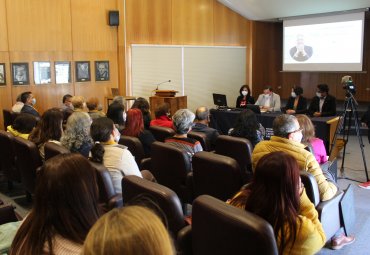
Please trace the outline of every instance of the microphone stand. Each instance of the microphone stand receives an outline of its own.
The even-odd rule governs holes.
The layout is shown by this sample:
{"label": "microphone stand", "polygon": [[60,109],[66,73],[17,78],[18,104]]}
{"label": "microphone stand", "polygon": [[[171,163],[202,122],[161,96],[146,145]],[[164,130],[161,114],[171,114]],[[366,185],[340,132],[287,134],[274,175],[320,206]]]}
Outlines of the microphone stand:
{"label": "microphone stand", "polygon": [[166,83],[170,83],[171,81],[172,80],[167,80],[165,81],[164,81],[160,83],[156,84],[157,86],[155,90],[158,90],[159,86],[160,85]]}

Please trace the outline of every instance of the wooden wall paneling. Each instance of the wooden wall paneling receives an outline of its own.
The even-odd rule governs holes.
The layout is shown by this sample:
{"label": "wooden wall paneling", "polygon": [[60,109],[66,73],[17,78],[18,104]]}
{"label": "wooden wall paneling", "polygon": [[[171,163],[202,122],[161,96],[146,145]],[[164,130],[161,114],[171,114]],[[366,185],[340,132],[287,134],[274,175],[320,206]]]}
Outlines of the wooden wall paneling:
{"label": "wooden wall paneling", "polygon": [[219,2],[215,1],[214,4],[214,45],[233,45],[242,46],[247,45],[247,36],[249,32],[247,24],[248,21],[242,17]]}
{"label": "wooden wall paneling", "polygon": [[172,44],[172,27],[172,0],[126,0],[126,18],[127,40],[128,45],[137,43],[146,44]]}
{"label": "wooden wall paneling", "polygon": [[[121,95],[127,95],[126,88],[126,49],[125,51],[126,43],[126,24],[125,1],[118,0],[117,3],[117,10],[118,8],[120,14],[119,16],[119,20],[120,24],[118,28],[117,41],[117,55],[118,53],[117,59],[118,63],[117,64],[118,82],[117,87],[119,90]],[[113,83],[111,87],[115,87]]]}
{"label": "wooden wall paneling", "polygon": [[3,129],[3,116],[2,109],[11,109],[12,106],[11,93],[10,69],[9,60],[9,56],[8,52],[6,52],[0,51],[0,63],[5,63],[6,84],[7,85],[0,85],[0,129]]}
{"label": "wooden wall paneling", "polygon": [[214,15],[213,8],[214,0],[176,0],[172,2],[172,26],[173,44],[180,44],[203,45],[214,45]]}
{"label": "wooden wall paneling", "polygon": [[6,4],[5,0],[0,0],[0,41],[0,52],[3,51],[8,51],[8,36],[7,21]]}
{"label": "wooden wall paneling", "polygon": [[70,0],[48,1],[50,0],[35,0],[31,1],[25,0],[7,0],[7,13],[9,41],[9,51],[46,51],[71,50],[71,39],[70,4]]}

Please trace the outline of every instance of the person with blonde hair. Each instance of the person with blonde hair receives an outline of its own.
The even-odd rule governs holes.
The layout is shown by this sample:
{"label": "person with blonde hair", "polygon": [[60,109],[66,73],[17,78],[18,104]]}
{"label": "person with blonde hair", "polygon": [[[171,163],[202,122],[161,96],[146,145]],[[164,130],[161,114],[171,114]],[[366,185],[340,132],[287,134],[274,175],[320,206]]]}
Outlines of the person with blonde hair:
{"label": "person with blonde hair", "polygon": [[99,101],[97,97],[92,97],[87,100],[86,105],[88,109],[88,113],[92,119],[93,120],[97,118],[104,117],[106,116],[103,112],[99,110]]}
{"label": "person with blonde hair", "polygon": [[86,105],[86,101],[84,97],[82,96],[74,96],[71,98],[71,102],[73,106],[75,112],[76,111],[85,111]]}
{"label": "person with blonde hair", "polygon": [[300,115],[296,115],[296,117],[302,130],[303,137],[301,142],[305,145],[309,147],[311,152],[313,153],[316,159],[319,164],[322,164],[328,161],[328,158],[325,146],[323,141],[319,138],[315,137],[315,128],[311,120],[308,116],[303,114],[298,114]]}
{"label": "person with blonde hair", "polygon": [[147,208],[140,206],[129,206],[118,209],[114,209],[101,217],[91,229],[86,238],[82,253],[84,255],[92,255],[115,254],[134,255],[138,254],[143,255],[174,255],[175,253],[172,242],[168,233],[160,218]]}

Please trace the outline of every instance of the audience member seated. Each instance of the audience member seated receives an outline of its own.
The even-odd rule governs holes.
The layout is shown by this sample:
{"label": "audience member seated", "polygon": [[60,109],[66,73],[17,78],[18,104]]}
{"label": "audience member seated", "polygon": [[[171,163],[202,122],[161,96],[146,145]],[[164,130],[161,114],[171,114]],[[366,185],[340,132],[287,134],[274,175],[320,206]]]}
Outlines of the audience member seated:
{"label": "audience member seated", "polygon": [[82,96],[73,96],[71,99],[72,107],[73,105],[73,110],[74,112],[78,111],[82,111],[86,112],[86,101],[84,97]]}
{"label": "audience member seated", "polygon": [[295,158],[288,154],[283,152],[273,152],[262,157],[257,164],[254,177],[251,183],[234,196],[229,202],[230,204],[256,214],[270,223],[273,228],[279,250],[279,254],[315,254],[324,246],[326,239],[323,228],[318,218],[318,214],[314,206],[307,196],[303,185],[300,179],[300,170]]}
{"label": "audience member seated", "polygon": [[154,137],[150,131],[144,129],[144,125],[143,118],[141,111],[138,109],[129,109],[127,113],[127,116],[125,128],[122,133],[124,134],[122,135],[137,137],[140,141],[142,143],[145,155],[145,157],[150,157],[150,155],[151,147],[152,143],[156,141]]}
{"label": "audience member seated", "polygon": [[60,144],[60,139],[63,132],[62,127],[63,115],[59,108],[53,108],[44,112],[41,118],[36,127],[29,136],[29,140],[33,142],[38,146],[40,153],[41,158],[44,160],[45,156],[44,151],[44,144],[47,142],[52,142]]}
{"label": "audience member seated", "polygon": [[109,254],[140,255],[172,255],[176,253],[170,237],[165,227],[158,216],[148,209],[141,206],[129,206],[127,207],[114,209],[101,217],[91,229],[85,240],[82,255],[104,255]]}
{"label": "audience member seated", "polygon": [[329,94],[329,88],[327,84],[321,84],[317,85],[317,90],[316,95],[312,100],[308,109],[308,114],[312,116],[317,117],[335,116],[336,114],[336,98],[330,95]]}
{"label": "audience member seated", "polygon": [[172,120],[169,118],[170,112],[170,107],[168,103],[165,103],[161,105],[155,110],[155,119],[150,121],[150,126],[159,126],[166,127],[174,129]]}
{"label": "audience member seated", "polygon": [[91,118],[87,113],[83,112],[74,112],[67,120],[66,128],[61,138],[61,144],[65,147],[72,152],[77,152],[84,156],[84,157],[88,158],[93,142],[90,134]]}
{"label": "audience member seated", "polygon": [[36,119],[33,115],[25,113],[21,113],[23,114],[18,115],[14,121],[12,125],[7,127],[7,131],[13,135],[13,136],[18,137],[18,136],[28,140],[29,135],[37,124],[37,120]]}
{"label": "audience member seated", "polygon": [[258,122],[256,116],[254,112],[248,109],[247,109],[239,113],[235,127],[229,130],[229,134],[230,136],[246,138],[247,139],[252,143],[253,147],[258,143],[264,139],[265,131],[264,127]]}
{"label": "audience member seated", "polygon": [[116,127],[121,133],[124,128],[126,119],[126,114],[124,105],[117,101],[110,104],[107,113],[107,117],[113,121]]}
{"label": "audience member seated", "polygon": [[90,97],[86,103],[86,105],[88,109],[88,113],[93,121],[95,119],[98,118],[107,116],[102,112],[103,111],[98,110],[99,106],[99,102],[98,98],[94,97],[91,98]]}
{"label": "audience member seated", "polygon": [[328,161],[328,158],[325,146],[323,141],[319,138],[315,137],[315,128],[312,122],[308,116],[307,115],[299,114],[300,115],[296,115],[296,117],[302,130],[303,137],[301,142],[305,145],[308,146],[314,155],[316,159],[319,164],[322,164]]}
{"label": "audience member seated", "polygon": [[370,105],[369,105],[367,110],[361,118],[361,123],[362,121],[363,126],[367,126],[368,128],[368,140],[370,144]]}
{"label": "audience member seated", "polygon": [[195,116],[190,110],[186,109],[179,109],[173,116],[173,122],[175,130],[175,136],[165,139],[165,143],[168,143],[188,153],[190,160],[194,154],[198,152],[203,150],[200,142],[194,139],[187,137],[187,133],[191,131],[193,123]]}
{"label": "audience member seated", "polygon": [[259,96],[255,104],[255,105],[259,105],[261,109],[261,111],[265,111],[280,112],[281,110],[281,104],[280,97],[278,94],[274,93],[272,87],[267,86],[263,91],[263,94],[259,95]]}
{"label": "audience member seated", "polygon": [[33,115],[38,118],[40,117],[40,115],[36,109],[35,110],[34,106],[36,103],[36,99],[33,95],[32,92],[23,92],[21,95],[21,101],[22,101],[24,105],[21,110],[20,112],[23,113],[27,113]]}
{"label": "audience member seated", "polygon": [[113,99],[111,104],[109,105],[108,106],[107,114],[110,110],[110,106],[115,104],[119,104],[125,106],[126,101],[125,100],[123,96],[115,96]]}
{"label": "audience member seated", "polygon": [[252,97],[251,92],[249,86],[250,85],[242,85],[239,91],[240,94],[237,98],[236,104],[236,108],[246,108],[247,104],[254,104],[255,102],[254,98]]}
{"label": "audience member seated", "polygon": [[215,149],[216,140],[219,135],[218,131],[216,129],[209,127],[210,119],[210,115],[209,111],[207,107],[199,107],[196,111],[195,118],[195,122],[192,128],[192,131],[205,133],[207,138],[212,146],[211,149]]}
{"label": "audience member seated", "polygon": [[21,96],[23,94],[18,95],[16,99],[16,103],[13,105],[11,111],[12,109],[12,112],[20,113],[24,105],[24,103],[22,101]]}
{"label": "audience member seated", "polygon": [[47,160],[38,175],[38,184],[35,191],[35,199],[31,211],[24,221],[21,225],[12,243],[10,254],[53,254],[57,255],[68,254],[80,254],[85,239],[90,229],[98,219],[100,215],[100,211],[98,205],[98,192],[95,173],[88,160],[77,154],[62,154]]}
{"label": "audience member seated", "polygon": [[306,98],[302,96],[303,92],[303,90],[301,87],[297,86],[293,88],[292,89],[291,94],[286,105],[284,109],[284,112],[287,114],[294,114],[305,113],[307,110],[307,102]]}
{"label": "audience member seated", "polygon": [[123,176],[134,175],[142,177],[141,173],[132,154],[128,151],[127,147],[117,144],[120,138],[120,133],[114,124],[112,120],[106,117],[102,117],[93,121],[91,128],[91,135],[96,144],[91,148],[92,159],[94,162],[101,163],[109,170],[116,193],[122,193],[121,183]]}
{"label": "audience member seated", "polygon": [[143,115],[144,124],[144,128],[147,129],[149,129],[151,120],[150,112],[150,108],[149,103],[145,98],[140,97],[138,98],[137,98],[131,108],[133,109],[136,108],[140,109]]}
{"label": "audience member seated", "polygon": [[68,118],[73,112],[74,108],[71,101],[72,97],[73,96],[69,94],[65,94],[67,95],[64,95],[62,100],[63,104],[62,108],[63,118],[63,124],[65,124],[66,123]]}
{"label": "audience member seated", "polygon": [[332,179],[332,175],[327,171],[322,171],[319,164],[316,160],[313,154],[306,150],[304,145],[301,142],[303,134],[296,117],[292,115],[283,114],[276,117],[273,122],[273,130],[274,134],[269,141],[262,141],[255,146],[252,155],[252,162],[253,170],[255,170],[258,162],[264,155],[277,151],[283,151],[293,156],[297,160],[300,169],[308,172],[314,176],[318,184],[320,195],[320,200],[325,201],[331,199],[337,192],[337,187],[334,180]]}

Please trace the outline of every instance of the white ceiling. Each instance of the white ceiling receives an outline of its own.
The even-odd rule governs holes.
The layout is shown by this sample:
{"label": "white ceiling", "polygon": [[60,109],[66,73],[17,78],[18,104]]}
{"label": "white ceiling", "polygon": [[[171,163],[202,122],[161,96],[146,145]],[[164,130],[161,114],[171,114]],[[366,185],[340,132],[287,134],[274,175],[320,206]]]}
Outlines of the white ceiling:
{"label": "white ceiling", "polygon": [[353,10],[370,7],[370,0],[217,0],[221,3],[248,19],[253,20],[268,20],[279,19],[288,17],[335,12]]}

